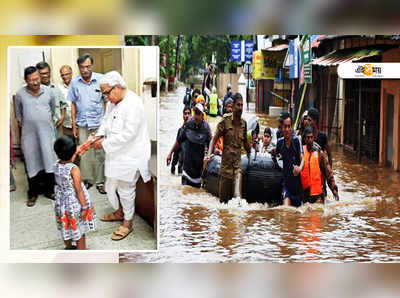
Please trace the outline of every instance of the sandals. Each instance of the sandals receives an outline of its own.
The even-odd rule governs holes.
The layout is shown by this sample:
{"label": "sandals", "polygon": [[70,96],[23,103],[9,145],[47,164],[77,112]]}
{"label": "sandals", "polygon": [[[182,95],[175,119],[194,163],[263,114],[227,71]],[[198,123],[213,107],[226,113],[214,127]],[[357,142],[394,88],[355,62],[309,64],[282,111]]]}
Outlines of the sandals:
{"label": "sandals", "polygon": [[85,181],[84,184],[84,185],[87,190],[93,186],[93,184],[89,182]]}
{"label": "sandals", "polygon": [[99,193],[102,194],[107,194],[107,193],[104,188],[104,185],[103,184],[100,184],[96,185],[96,187]]}
{"label": "sandals", "polygon": [[77,248],[77,246],[75,245],[71,245],[70,247],[66,247],[63,249],[68,250],[76,250]]}
{"label": "sandals", "polygon": [[37,198],[37,196],[29,196],[27,202],[27,206],[29,207],[33,207],[35,205]]}
{"label": "sandals", "polygon": [[111,237],[112,240],[117,241],[121,240],[127,237],[133,230],[133,228],[130,229],[125,227],[121,225],[121,226],[118,227],[116,231],[114,231]]}
{"label": "sandals", "polygon": [[53,193],[45,193],[44,196],[49,199],[54,201],[55,199],[55,194]]}
{"label": "sandals", "polygon": [[122,218],[117,216],[115,211],[111,213],[107,214],[101,217],[100,220],[104,222],[109,222],[122,221],[124,220],[122,216]]}

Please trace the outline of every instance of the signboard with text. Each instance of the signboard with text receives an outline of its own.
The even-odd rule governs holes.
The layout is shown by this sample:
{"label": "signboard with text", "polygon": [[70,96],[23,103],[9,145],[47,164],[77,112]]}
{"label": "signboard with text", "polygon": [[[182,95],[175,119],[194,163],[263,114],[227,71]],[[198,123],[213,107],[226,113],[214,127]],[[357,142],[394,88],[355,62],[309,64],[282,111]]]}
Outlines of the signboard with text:
{"label": "signboard with text", "polygon": [[345,63],[339,64],[337,71],[338,75],[341,79],[400,79],[400,63],[374,63],[366,62],[364,63]]}
{"label": "signboard with text", "polygon": [[255,42],[246,40],[244,44],[245,61],[249,61],[250,63],[252,60],[254,47],[254,43]]}
{"label": "signboard with text", "polygon": [[241,41],[232,41],[231,46],[231,61],[240,62],[241,62],[242,51],[241,46]]}
{"label": "signboard with text", "polygon": [[253,51],[253,78],[258,80],[263,79],[268,79],[272,80],[278,76],[278,70],[281,66],[285,57],[285,52],[281,51],[282,52],[262,51]]}

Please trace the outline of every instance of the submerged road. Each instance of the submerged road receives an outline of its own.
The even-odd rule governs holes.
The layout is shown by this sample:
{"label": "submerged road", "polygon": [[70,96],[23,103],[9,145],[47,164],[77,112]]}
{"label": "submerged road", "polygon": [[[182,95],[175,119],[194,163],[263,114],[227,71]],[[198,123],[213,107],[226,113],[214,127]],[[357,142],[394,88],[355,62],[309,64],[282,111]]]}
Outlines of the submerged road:
{"label": "submerged road", "polygon": [[[261,204],[247,204],[245,200],[233,199],[228,205],[220,204],[218,199],[204,190],[181,186],[181,177],[170,173],[170,168],[166,166],[166,157],[175,139],[178,128],[182,123],[182,116],[184,88],[179,88],[176,93],[169,93],[167,97],[161,98],[159,135],[160,145],[160,194],[159,198],[160,228],[160,250],[156,253],[123,253],[119,259],[123,262],[258,262],[265,261],[282,262],[305,261],[334,261],[377,262],[400,261],[400,173],[372,164],[357,164],[355,157],[345,151],[339,146],[333,145],[333,165],[335,178],[339,188],[340,202],[335,202],[329,189],[326,204],[303,205],[299,208],[281,206],[272,208]],[[276,120],[267,116],[258,115],[263,128],[267,125],[275,126]],[[214,129],[218,119],[210,118],[210,124]]]}

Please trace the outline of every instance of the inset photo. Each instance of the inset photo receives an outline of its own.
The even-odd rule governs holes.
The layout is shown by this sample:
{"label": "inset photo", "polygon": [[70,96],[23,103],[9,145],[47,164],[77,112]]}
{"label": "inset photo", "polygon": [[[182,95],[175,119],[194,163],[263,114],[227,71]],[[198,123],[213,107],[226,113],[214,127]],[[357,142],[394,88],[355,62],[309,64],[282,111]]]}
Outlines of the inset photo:
{"label": "inset photo", "polygon": [[8,74],[10,106],[10,250],[96,250],[119,251],[154,251],[158,249],[157,182],[157,113],[159,93],[159,47],[9,47]]}

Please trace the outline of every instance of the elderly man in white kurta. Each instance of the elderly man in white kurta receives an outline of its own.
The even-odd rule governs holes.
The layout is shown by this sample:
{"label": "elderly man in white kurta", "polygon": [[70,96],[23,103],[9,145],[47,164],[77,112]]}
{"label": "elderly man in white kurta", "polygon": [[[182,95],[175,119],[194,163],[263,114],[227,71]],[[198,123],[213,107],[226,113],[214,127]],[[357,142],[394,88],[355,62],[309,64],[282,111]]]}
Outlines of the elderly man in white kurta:
{"label": "elderly man in white kurta", "polygon": [[119,221],[123,220],[123,224],[114,232],[111,238],[114,240],[120,240],[124,238],[133,230],[132,225],[135,203],[136,182],[141,176],[145,182],[149,181],[151,177],[148,166],[151,154],[151,148],[144,111],[142,100],[139,96],[127,88],[126,84],[120,74],[114,70],[104,75],[100,82],[100,86],[103,96],[108,99],[105,115],[101,125],[95,137],[102,137],[92,145],[96,149],[104,149],[106,155],[105,164],[106,187],[107,195],[112,206],[116,211],[100,218],[104,221]]}

